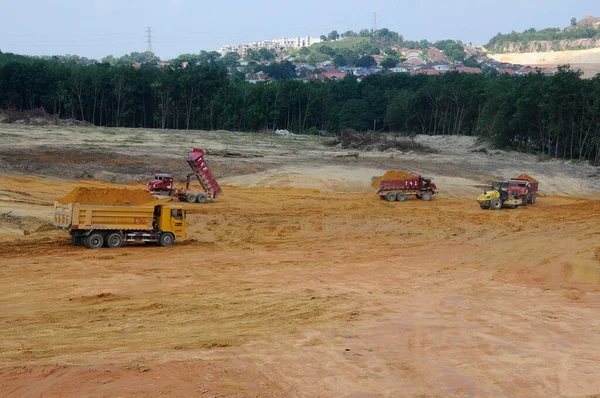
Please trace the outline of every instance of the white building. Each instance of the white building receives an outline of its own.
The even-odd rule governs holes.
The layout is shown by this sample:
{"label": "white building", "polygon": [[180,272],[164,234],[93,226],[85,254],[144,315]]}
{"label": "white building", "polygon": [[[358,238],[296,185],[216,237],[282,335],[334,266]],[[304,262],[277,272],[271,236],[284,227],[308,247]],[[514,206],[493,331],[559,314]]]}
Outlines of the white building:
{"label": "white building", "polygon": [[272,49],[278,51],[288,49],[293,49],[305,47],[309,47],[313,44],[321,42],[320,38],[305,36],[307,37],[293,37],[281,38],[270,40],[266,40],[238,45],[228,45],[222,46],[218,51],[223,55],[229,52],[236,52],[242,56],[244,56],[249,49],[257,50],[263,48]]}

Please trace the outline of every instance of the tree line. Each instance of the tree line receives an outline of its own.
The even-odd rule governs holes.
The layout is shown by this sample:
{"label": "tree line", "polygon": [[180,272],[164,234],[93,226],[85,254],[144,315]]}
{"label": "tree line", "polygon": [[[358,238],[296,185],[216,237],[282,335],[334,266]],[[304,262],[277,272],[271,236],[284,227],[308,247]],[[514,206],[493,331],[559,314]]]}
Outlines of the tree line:
{"label": "tree line", "polygon": [[600,75],[592,79],[582,79],[580,73],[564,65],[555,75],[495,76],[490,73],[477,75],[452,72],[437,76],[377,73],[359,80],[350,75],[338,81],[303,81],[299,79],[284,79],[250,84],[222,62],[191,63],[185,68],[159,68],[147,65],[138,68],[100,63],[87,66],[0,53],[0,107],[24,111],[43,107],[46,112],[62,118],[72,118],[107,127],[256,131],[284,129],[303,134],[334,134],[347,126],[362,131],[387,131],[441,135],[461,134],[482,136],[493,140],[497,146],[570,159],[585,159],[600,165]]}

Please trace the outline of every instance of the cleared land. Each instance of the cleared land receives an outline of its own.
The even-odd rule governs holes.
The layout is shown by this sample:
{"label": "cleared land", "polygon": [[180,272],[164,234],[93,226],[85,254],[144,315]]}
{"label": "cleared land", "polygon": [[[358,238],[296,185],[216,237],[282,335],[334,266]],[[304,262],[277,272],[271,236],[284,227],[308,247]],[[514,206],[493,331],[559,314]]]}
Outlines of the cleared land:
{"label": "cleared land", "polygon": [[[0,279],[0,396],[178,396],[261,397],[584,396],[600,392],[600,322],[597,316],[600,306],[600,213],[598,169],[586,165],[536,161],[534,155],[470,152],[480,147],[469,137],[416,137],[439,151],[435,154],[361,152],[358,157],[337,157],[348,152],[323,146],[320,139],[219,133],[86,129],[71,131],[52,127],[0,126],[6,144],[0,148]],[[225,194],[211,205],[188,205],[190,238],[169,248],[135,246],[94,251],[69,245],[68,235],[49,226],[52,202],[78,185],[101,186],[112,180],[132,186],[152,171],[188,172],[182,156],[193,145],[213,151],[208,160],[224,185]],[[512,177],[524,172],[540,179],[544,194],[534,206],[497,212],[480,210],[473,196],[488,179]],[[378,199],[370,187],[370,178],[392,168],[432,174],[442,191],[432,202],[389,203]]]}
{"label": "cleared land", "polygon": [[548,52],[518,53],[488,54],[490,58],[495,59],[501,62],[505,62],[515,64],[545,67],[562,65],[566,64],[570,64],[573,69],[581,69],[584,73],[584,77],[591,78],[600,72],[600,48],[591,48],[593,49]]}

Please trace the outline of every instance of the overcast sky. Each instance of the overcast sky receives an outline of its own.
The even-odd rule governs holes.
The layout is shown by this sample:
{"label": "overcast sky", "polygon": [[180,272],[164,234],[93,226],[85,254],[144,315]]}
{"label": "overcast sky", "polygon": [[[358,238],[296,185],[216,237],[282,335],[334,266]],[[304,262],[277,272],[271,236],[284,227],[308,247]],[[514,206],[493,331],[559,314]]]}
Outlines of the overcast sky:
{"label": "overcast sky", "polygon": [[508,0],[491,2],[486,0],[340,0],[331,1],[315,0],[280,1],[272,0],[80,0],[0,0],[0,51],[34,55],[74,54],[99,59],[107,55],[120,56],[127,53],[147,50],[146,27],[152,26],[152,50],[163,59],[173,58],[182,53],[197,53],[201,50],[216,50],[223,45],[290,36],[319,36],[335,29],[341,32],[373,27],[373,12],[377,12],[379,28],[386,27],[401,34],[408,40],[427,39],[431,41],[450,38],[477,45],[485,44],[497,32],[523,31],[528,28],[566,27],[572,17],[581,18],[586,14],[600,16],[600,0]]}

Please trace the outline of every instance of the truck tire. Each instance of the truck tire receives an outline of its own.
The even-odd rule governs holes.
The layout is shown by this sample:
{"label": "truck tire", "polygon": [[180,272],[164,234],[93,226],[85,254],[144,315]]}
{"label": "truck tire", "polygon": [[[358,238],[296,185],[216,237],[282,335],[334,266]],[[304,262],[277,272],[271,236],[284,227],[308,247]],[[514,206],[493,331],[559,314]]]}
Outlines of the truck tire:
{"label": "truck tire", "polygon": [[187,193],[189,194],[186,194],[186,201],[189,203],[195,203],[197,198],[195,194],[191,193]]}
{"label": "truck tire", "polygon": [[207,203],[208,199],[207,195],[204,193],[199,193],[196,198],[196,201],[199,203]]}
{"label": "truck tire", "polygon": [[399,192],[397,195],[397,201],[402,202],[404,202],[407,198],[405,193],[403,192]]}
{"label": "truck tire", "polygon": [[532,195],[531,198],[531,202],[529,203],[534,204],[536,203],[536,195]]}
{"label": "truck tire", "polygon": [[111,248],[120,248],[123,244],[123,236],[118,232],[113,232],[108,235],[105,241],[105,243],[106,247]]}
{"label": "truck tire", "polygon": [[385,197],[388,202],[392,202],[396,200],[396,194],[394,192],[390,192],[386,194]]}
{"label": "truck tire", "polygon": [[490,201],[490,209],[493,210],[500,210],[502,207],[502,203],[500,199],[499,198],[495,198]]}
{"label": "truck tire", "polygon": [[104,235],[99,232],[94,232],[87,236],[85,240],[85,246],[91,249],[96,249],[101,248],[104,244]]}
{"label": "truck tire", "polygon": [[427,201],[431,201],[432,199],[432,194],[429,192],[425,192],[421,194],[421,196],[422,200]]}
{"label": "truck tire", "polygon": [[167,233],[163,233],[160,235],[158,245],[164,247],[170,246],[173,244],[175,239],[173,234],[168,232]]}
{"label": "truck tire", "polygon": [[74,234],[71,238],[71,241],[74,246],[84,246],[85,244],[85,237],[83,236],[78,235]]}
{"label": "truck tire", "polygon": [[489,207],[485,205],[481,204],[480,203],[480,208],[485,210],[489,209]]}

